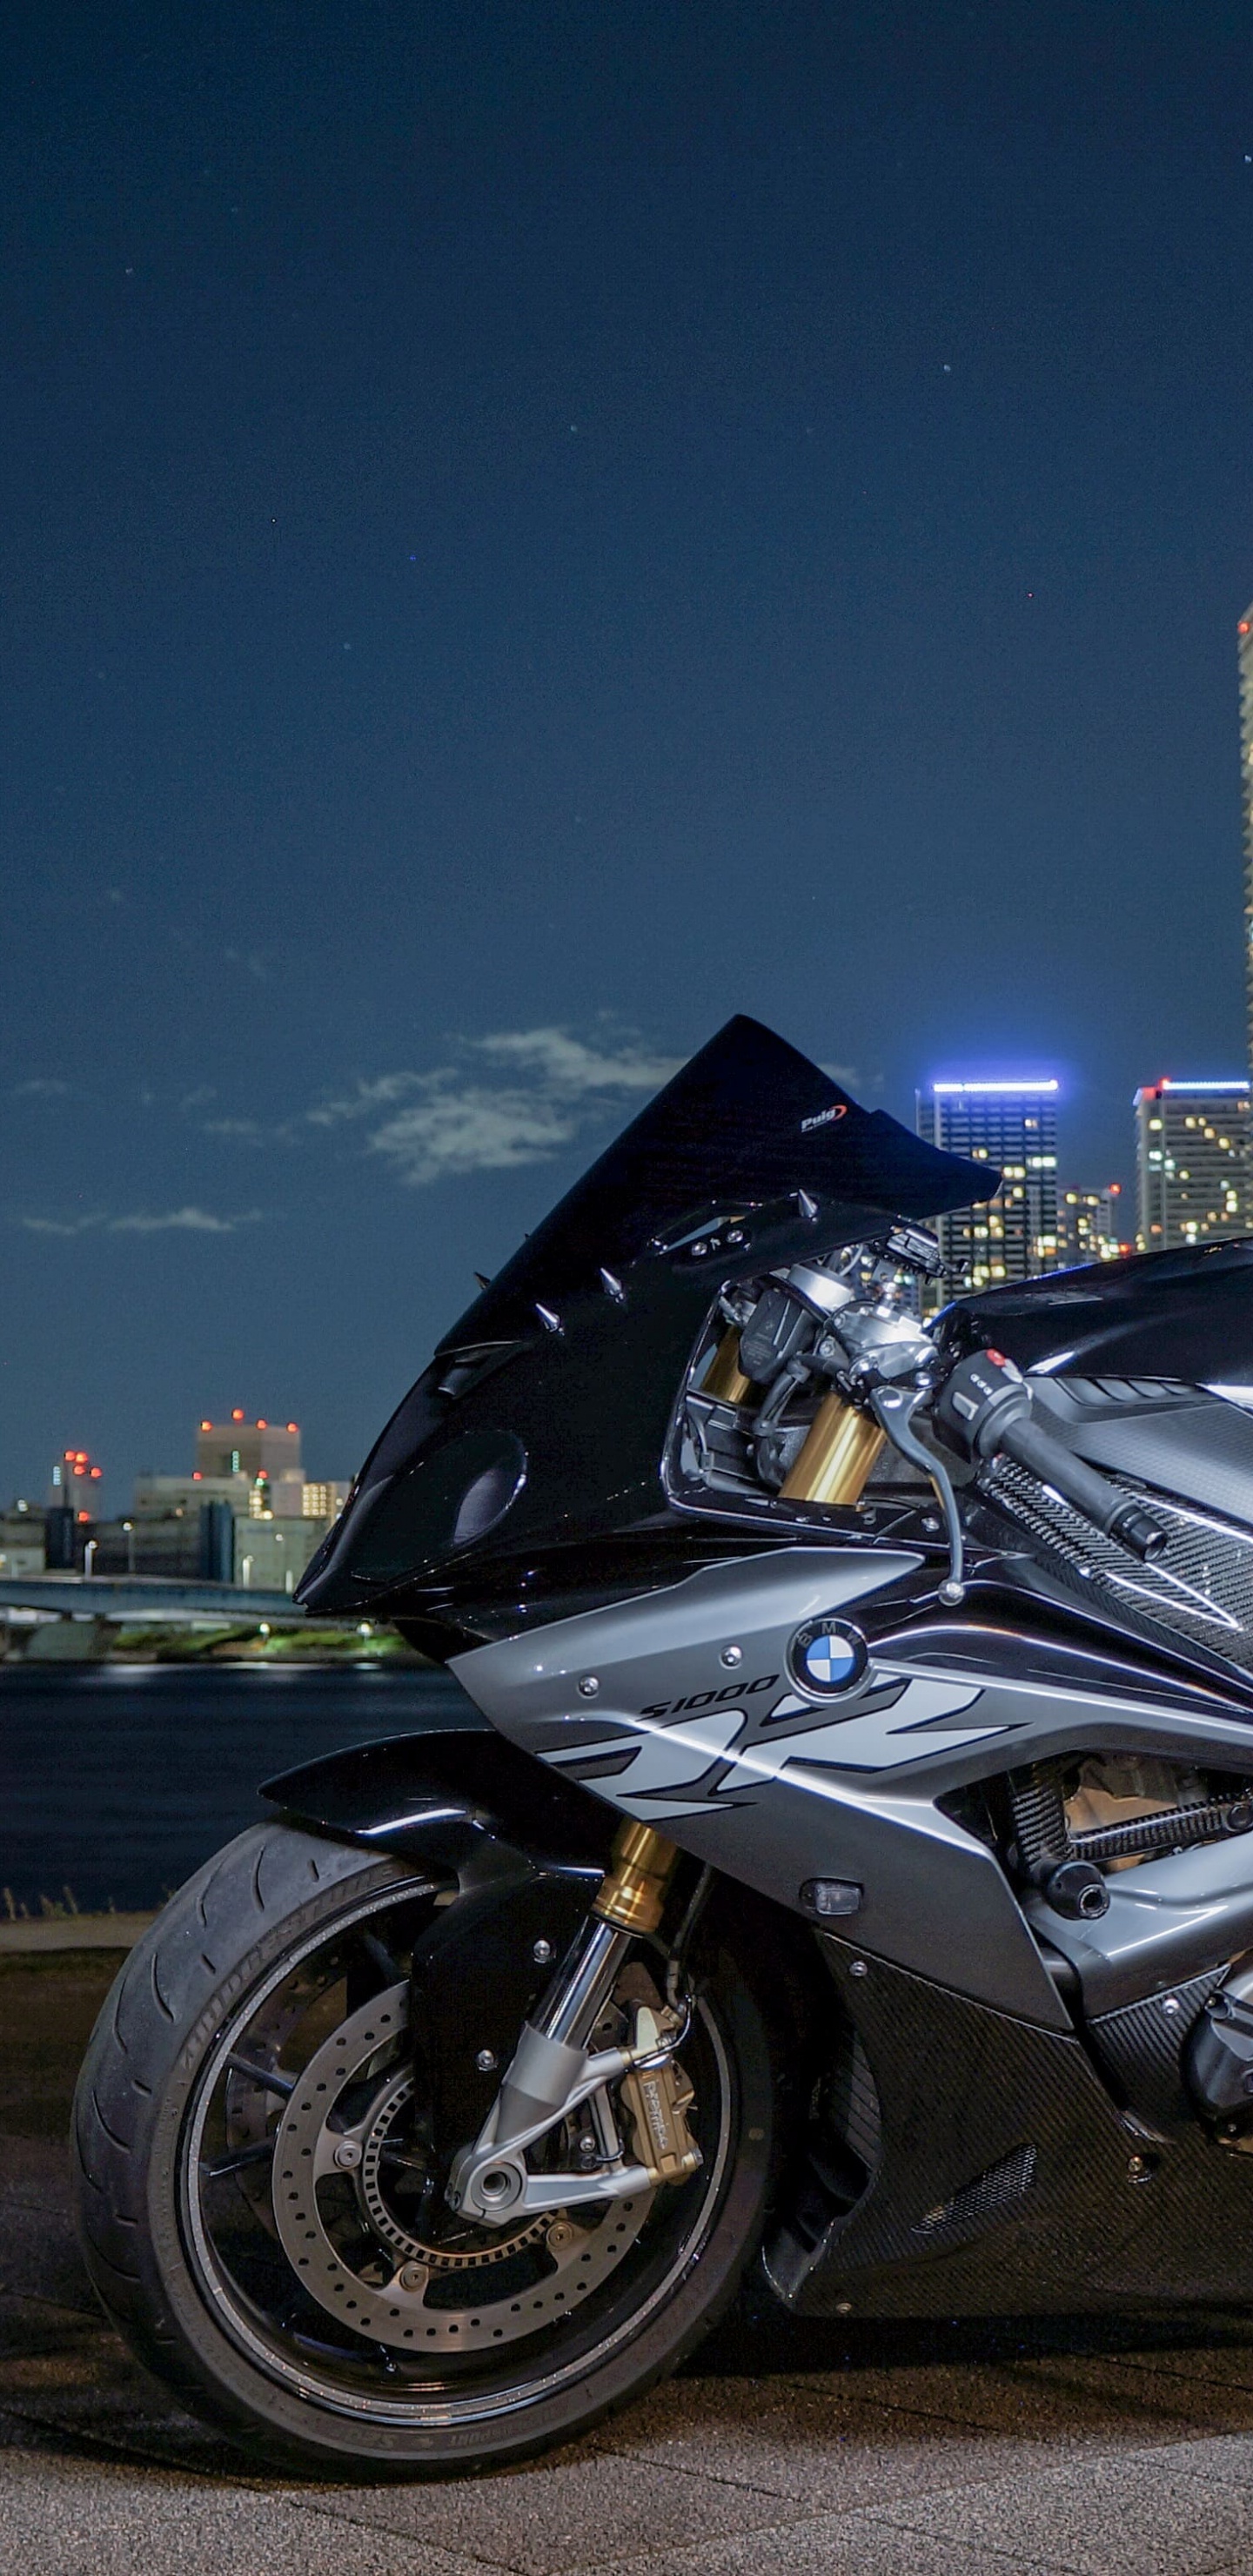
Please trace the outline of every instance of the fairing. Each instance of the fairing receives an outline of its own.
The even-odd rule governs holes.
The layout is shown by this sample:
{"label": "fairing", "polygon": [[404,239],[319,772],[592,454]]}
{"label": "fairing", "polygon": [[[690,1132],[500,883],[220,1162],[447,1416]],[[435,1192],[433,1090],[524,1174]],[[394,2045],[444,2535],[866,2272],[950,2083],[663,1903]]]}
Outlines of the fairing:
{"label": "fairing", "polygon": [[996,1346],[1025,1369],[1047,1369],[1050,1374],[1155,1378],[1235,1386],[1253,1395],[1253,1238],[1063,1270],[1024,1285],[1003,1287],[955,1301],[942,1320],[941,1335],[959,1350]]}
{"label": "fairing", "polygon": [[659,1474],[678,1383],[719,1285],[882,1232],[893,1218],[920,1219],[990,1195],[1000,1174],[928,1147],[883,1112],[866,1113],[825,1073],[760,1024],[737,1016],[674,1078],[536,1230],[450,1332],[370,1455],[341,1521],[311,1564],[297,1598],[313,1609],[345,1613],[366,1606],[434,1614],[494,1564],[513,1567],[532,1552],[664,1531],[673,1522]]}

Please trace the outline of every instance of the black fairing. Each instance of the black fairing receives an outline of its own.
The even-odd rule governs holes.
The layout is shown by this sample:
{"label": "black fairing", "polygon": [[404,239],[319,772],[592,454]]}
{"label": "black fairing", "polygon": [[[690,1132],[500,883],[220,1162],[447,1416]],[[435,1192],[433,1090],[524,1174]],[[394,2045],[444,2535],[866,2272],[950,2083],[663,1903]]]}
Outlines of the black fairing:
{"label": "black fairing", "polygon": [[435,1614],[529,1553],[662,1532],[674,1524],[659,1475],[676,1389],[718,1285],[882,1232],[891,1218],[922,1218],[990,1195],[1000,1174],[928,1147],[883,1112],[866,1113],[820,1069],[754,1020],[737,1016],[694,1057],[563,1199],[454,1327],[372,1451],[342,1518],[309,1567],[296,1598],[319,1612],[370,1608]]}
{"label": "black fairing", "polygon": [[1157,1378],[1253,1386],[1253,1238],[1148,1255],[1061,1271],[1021,1286],[1006,1286],[953,1302],[940,1323],[944,1340],[960,1351],[995,1346],[1025,1369],[1048,1362],[1052,1374]]}

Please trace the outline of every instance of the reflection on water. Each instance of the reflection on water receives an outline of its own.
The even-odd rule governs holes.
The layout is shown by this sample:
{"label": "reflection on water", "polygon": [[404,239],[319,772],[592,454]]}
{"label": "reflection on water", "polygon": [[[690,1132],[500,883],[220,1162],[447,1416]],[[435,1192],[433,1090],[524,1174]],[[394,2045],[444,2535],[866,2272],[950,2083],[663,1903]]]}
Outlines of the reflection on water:
{"label": "reflection on water", "polygon": [[225,1840],[269,1811],[256,1794],[258,1782],[302,1761],[376,1737],[481,1723],[461,1687],[445,1673],[420,1668],[253,1666],[180,1667],[110,1664],[65,1669],[7,1666],[0,1673],[0,1887],[35,1914],[43,1897],[61,1904],[67,1886],[80,1909],[143,1909],[157,1904]]}

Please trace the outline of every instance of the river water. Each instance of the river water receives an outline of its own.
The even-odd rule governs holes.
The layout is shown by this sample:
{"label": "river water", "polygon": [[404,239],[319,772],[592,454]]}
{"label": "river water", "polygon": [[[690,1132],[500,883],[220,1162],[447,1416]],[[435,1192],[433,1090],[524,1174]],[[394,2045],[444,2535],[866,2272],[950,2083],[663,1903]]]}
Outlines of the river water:
{"label": "river water", "polygon": [[0,1669],[0,1886],[34,1915],[42,1898],[63,1905],[67,1887],[80,1911],[154,1907],[228,1838],[270,1812],[256,1794],[261,1780],[335,1749],[379,1737],[483,1723],[459,1685],[443,1672],[416,1667],[224,1665],[193,1667],[104,1663],[71,1668],[10,1666]]}

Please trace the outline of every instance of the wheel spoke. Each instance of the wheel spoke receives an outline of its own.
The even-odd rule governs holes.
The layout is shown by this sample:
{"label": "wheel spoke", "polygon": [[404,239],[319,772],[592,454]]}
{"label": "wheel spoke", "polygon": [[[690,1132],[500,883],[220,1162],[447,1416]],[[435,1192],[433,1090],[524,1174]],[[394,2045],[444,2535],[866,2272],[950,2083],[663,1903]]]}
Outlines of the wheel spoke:
{"label": "wheel spoke", "polygon": [[255,2064],[237,2053],[232,2053],[227,2057],[226,2064],[229,2069],[249,2078],[262,2087],[285,2097],[291,2095],[295,2090],[298,2079],[270,2068]]}
{"label": "wheel spoke", "polygon": [[372,1932],[366,1932],[361,1937],[360,1946],[383,1979],[385,1989],[389,1988],[404,1980],[406,1972],[402,1963],[378,1935]]}
{"label": "wheel spoke", "polygon": [[213,2163],[202,2167],[205,2180],[213,2181],[271,2159],[274,2151],[275,2137],[270,2137],[231,2154]]}

